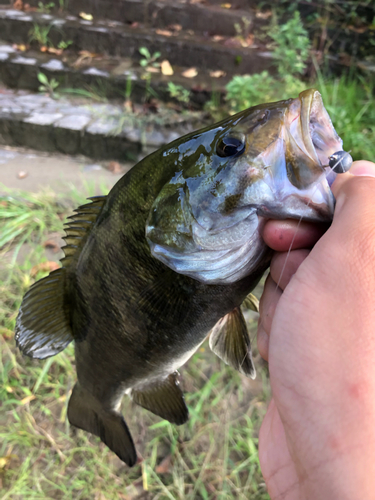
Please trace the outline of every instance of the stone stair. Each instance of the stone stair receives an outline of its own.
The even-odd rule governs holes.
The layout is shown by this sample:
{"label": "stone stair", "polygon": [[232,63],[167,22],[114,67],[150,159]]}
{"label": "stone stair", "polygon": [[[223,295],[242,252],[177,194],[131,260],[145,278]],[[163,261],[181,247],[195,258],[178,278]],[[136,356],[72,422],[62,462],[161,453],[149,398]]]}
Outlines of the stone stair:
{"label": "stone stair", "polygon": [[[259,21],[256,17],[255,2],[241,5],[241,10],[224,8],[214,2],[205,4],[165,0],[97,0],[90,4],[91,11],[87,12],[87,3],[80,0],[69,2],[67,11],[61,12],[56,9],[40,8],[40,1],[30,0],[27,10],[18,10],[0,0],[0,81],[5,87],[0,89],[0,144],[17,145],[70,154],[80,154],[99,159],[136,159],[205,123],[205,114],[192,111],[201,109],[214,92],[218,101],[224,97],[225,86],[234,74],[255,73],[268,69],[272,71],[272,55],[258,42],[245,47],[243,41]],[[152,54],[160,52],[159,62],[167,60],[173,68],[173,75],[165,75],[158,69],[142,67],[140,63],[142,56],[139,51],[144,46]],[[165,109],[161,107],[155,115],[142,115],[140,104],[152,96],[167,103]],[[38,91],[41,84],[38,78],[39,73],[44,73],[50,83],[55,81],[60,98],[56,100],[52,91],[48,95],[30,94]],[[189,103],[185,104],[172,97],[168,87],[170,83],[184,87],[189,93]],[[91,101],[68,97],[62,92],[75,89],[92,97]],[[138,106],[133,117],[124,108],[124,99]],[[196,77],[186,77],[186,70],[196,69]],[[177,106],[187,108],[183,115],[173,109]],[[108,100],[98,104],[95,99]],[[57,48],[65,43],[64,51]]]}

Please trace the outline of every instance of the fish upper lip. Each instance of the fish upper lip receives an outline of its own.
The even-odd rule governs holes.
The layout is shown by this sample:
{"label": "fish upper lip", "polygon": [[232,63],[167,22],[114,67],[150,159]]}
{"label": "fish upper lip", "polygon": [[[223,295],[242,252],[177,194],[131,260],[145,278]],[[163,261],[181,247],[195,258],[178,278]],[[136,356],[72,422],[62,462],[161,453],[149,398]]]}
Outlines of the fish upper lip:
{"label": "fish upper lip", "polygon": [[318,165],[322,165],[316,151],[313,142],[310,129],[310,123],[312,116],[312,108],[314,99],[316,103],[318,101],[319,110],[323,109],[322,108],[322,102],[316,96],[317,91],[307,90],[309,91],[302,92],[299,97],[301,103],[300,120],[301,127],[302,131],[302,135],[304,144],[309,155]]}
{"label": "fish upper lip", "polygon": [[328,165],[329,156],[335,152],[342,149],[342,141],[338,136],[333,126],[330,118],[324,106],[321,95],[316,89],[310,89],[303,92],[299,95],[299,100],[301,104],[300,113],[300,123],[303,143],[310,158],[318,165],[323,168]]}

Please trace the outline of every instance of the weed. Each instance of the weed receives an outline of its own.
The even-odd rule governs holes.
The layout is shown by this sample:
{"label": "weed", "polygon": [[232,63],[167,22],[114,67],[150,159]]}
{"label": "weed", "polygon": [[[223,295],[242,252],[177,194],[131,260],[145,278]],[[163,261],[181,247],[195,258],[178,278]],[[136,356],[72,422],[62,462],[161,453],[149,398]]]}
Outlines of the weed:
{"label": "weed", "polygon": [[261,73],[252,75],[234,76],[230,82],[226,85],[227,94],[226,98],[234,112],[250,107],[262,97],[263,101],[266,102],[272,98],[274,90],[274,78],[272,78],[266,70]]}
{"label": "weed", "polygon": [[53,45],[49,37],[49,34],[51,30],[52,26],[52,25],[47,26],[37,25],[39,24],[34,24],[33,28],[29,31],[29,41],[30,43],[34,41],[38,43],[40,45],[38,46],[52,47]]}
{"label": "weed", "polygon": [[68,41],[61,40],[58,44],[57,48],[59,49],[66,50],[69,46],[73,44],[73,41],[70,40]]}
{"label": "weed", "polygon": [[303,74],[306,68],[306,63],[310,55],[310,42],[307,31],[304,28],[298,11],[295,11],[293,17],[283,24],[279,25],[275,15],[269,34],[274,42],[273,54],[276,59],[276,63],[279,75],[282,77]]}
{"label": "weed", "polygon": [[52,2],[44,4],[43,2],[38,2],[38,6],[37,11],[43,13],[48,13],[55,8],[55,3]]}
{"label": "weed", "polygon": [[190,93],[190,91],[182,86],[177,84],[175,84],[172,82],[168,82],[168,91],[171,97],[177,100],[178,102],[186,104],[189,103]]}
{"label": "weed", "polygon": [[140,60],[140,65],[147,70],[148,69],[153,68],[157,69],[160,68],[160,62],[156,61],[160,58],[161,54],[160,52],[156,52],[152,55],[146,47],[141,47],[139,50],[140,54],[144,57]]}
{"label": "weed", "polygon": [[[188,500],[225,498],[263,500],[269,499],[260,472],[257,451],[257,432],[265,412],[268,383],[264,369],[258,370],[265,375],[256,381],[249,381],[224,365],[204,344],[182,370],[183,382],[191,417],[186,425],[177,427],[134,405],[129,398],[124,398],[122,410],[137,442],[138,451],[144,458],[143,463],[129,469],[95,437],[77,429],[71,430],[66,418],[67,405],[75,379],[73,346],[69,346],[65,351],[45,361],[32,360],[21,356],[15,347],[12,332],[22,296],[33,281],[42,276],[32,277],[31,268],[45,259],[44,249],[40,244],[46,232],[52,228],[61,230],[63,215],[68,215],[72,201],[63,204],[55,197],[43,194],[31,195],[9,191],[6,196],[7,206],[0,204],[0,221],[4,224],[3,214],[11,207],[14,228],[22,227],[20,233],[13,238],[13,244],[19,244],[21,235],[28,234],[27,241],[34,250],[12,267],[11,278],[0,283],[0,403],[3,409],[0,415],[0,454],[1,460],[2,500],[81,499],[91,498],[106,499],[145,497],[156,499]],[[72,195],[75,205],[84,202],[84,195],[76,190]],[[256,324],[255,315],[248,316],[249,326],[254,335]],[[16,222],[19,215],[24,215],[26,219]],[[39,220],[44,221],[45,227],[41,228]],[[255,360],[259,367],[259,355]],[[0,232],[3,237],[3,225]]]}
{"label": "weed", "polygon": [[49,94],[51,98],[57,98],[58,96],[55,91],[59,85],[59,83],[55,78],[51,78],[49,81],[47,77],[44,73],[40,72],[39,72],[37,76],[38,79],[41,84],[39,87],[39,91],[45,93]]}
{"label": "weed", "polygon": [[238,38],[243,46],[248,46],[247,40],[250,30],[251,20],[244,16],[241,18],[242,24],[238,23],[235,23],[234,26],[236,33],[237,38]]}

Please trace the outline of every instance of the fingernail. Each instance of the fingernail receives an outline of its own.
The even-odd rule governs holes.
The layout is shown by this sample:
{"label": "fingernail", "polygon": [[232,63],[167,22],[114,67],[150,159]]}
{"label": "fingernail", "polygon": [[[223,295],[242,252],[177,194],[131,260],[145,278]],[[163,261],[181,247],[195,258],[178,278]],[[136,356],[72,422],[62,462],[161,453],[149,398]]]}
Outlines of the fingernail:
{"label": "fingernail", "polygon": [[355,161],[349,171],[351,175],[357,176],[364,176],[375,177],[375,164],[371,162],[367,161],[357,161],[356,163]]}

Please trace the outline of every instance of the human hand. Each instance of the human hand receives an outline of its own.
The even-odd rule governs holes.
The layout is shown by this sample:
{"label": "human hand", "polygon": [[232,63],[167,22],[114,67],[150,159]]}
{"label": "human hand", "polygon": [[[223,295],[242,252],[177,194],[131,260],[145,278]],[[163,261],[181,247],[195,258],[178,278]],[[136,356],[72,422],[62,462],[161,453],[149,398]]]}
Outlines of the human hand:
{"label": "human hand", "polygon": [[269,362],[270,378],[273,396],[261,429],[259,439],[259,454],[261,467],[271,499],[291,500],[375,499],[375,216],[375,164],[368,162],[355,162],[349,173],[338,176],[332,188],[337,201],[332,225],[311,250],[307,249],[321,236],[316,228],[311,231],[308,224],[301,224],[287,260],[285,251],[289,248],[296,226],[295,222],[268,221],[264,230],[264,238],[268,245],[277,251],[272,261],[270,271],[260,303],[260,321],[258,331],[258,347],[261,354]]}

